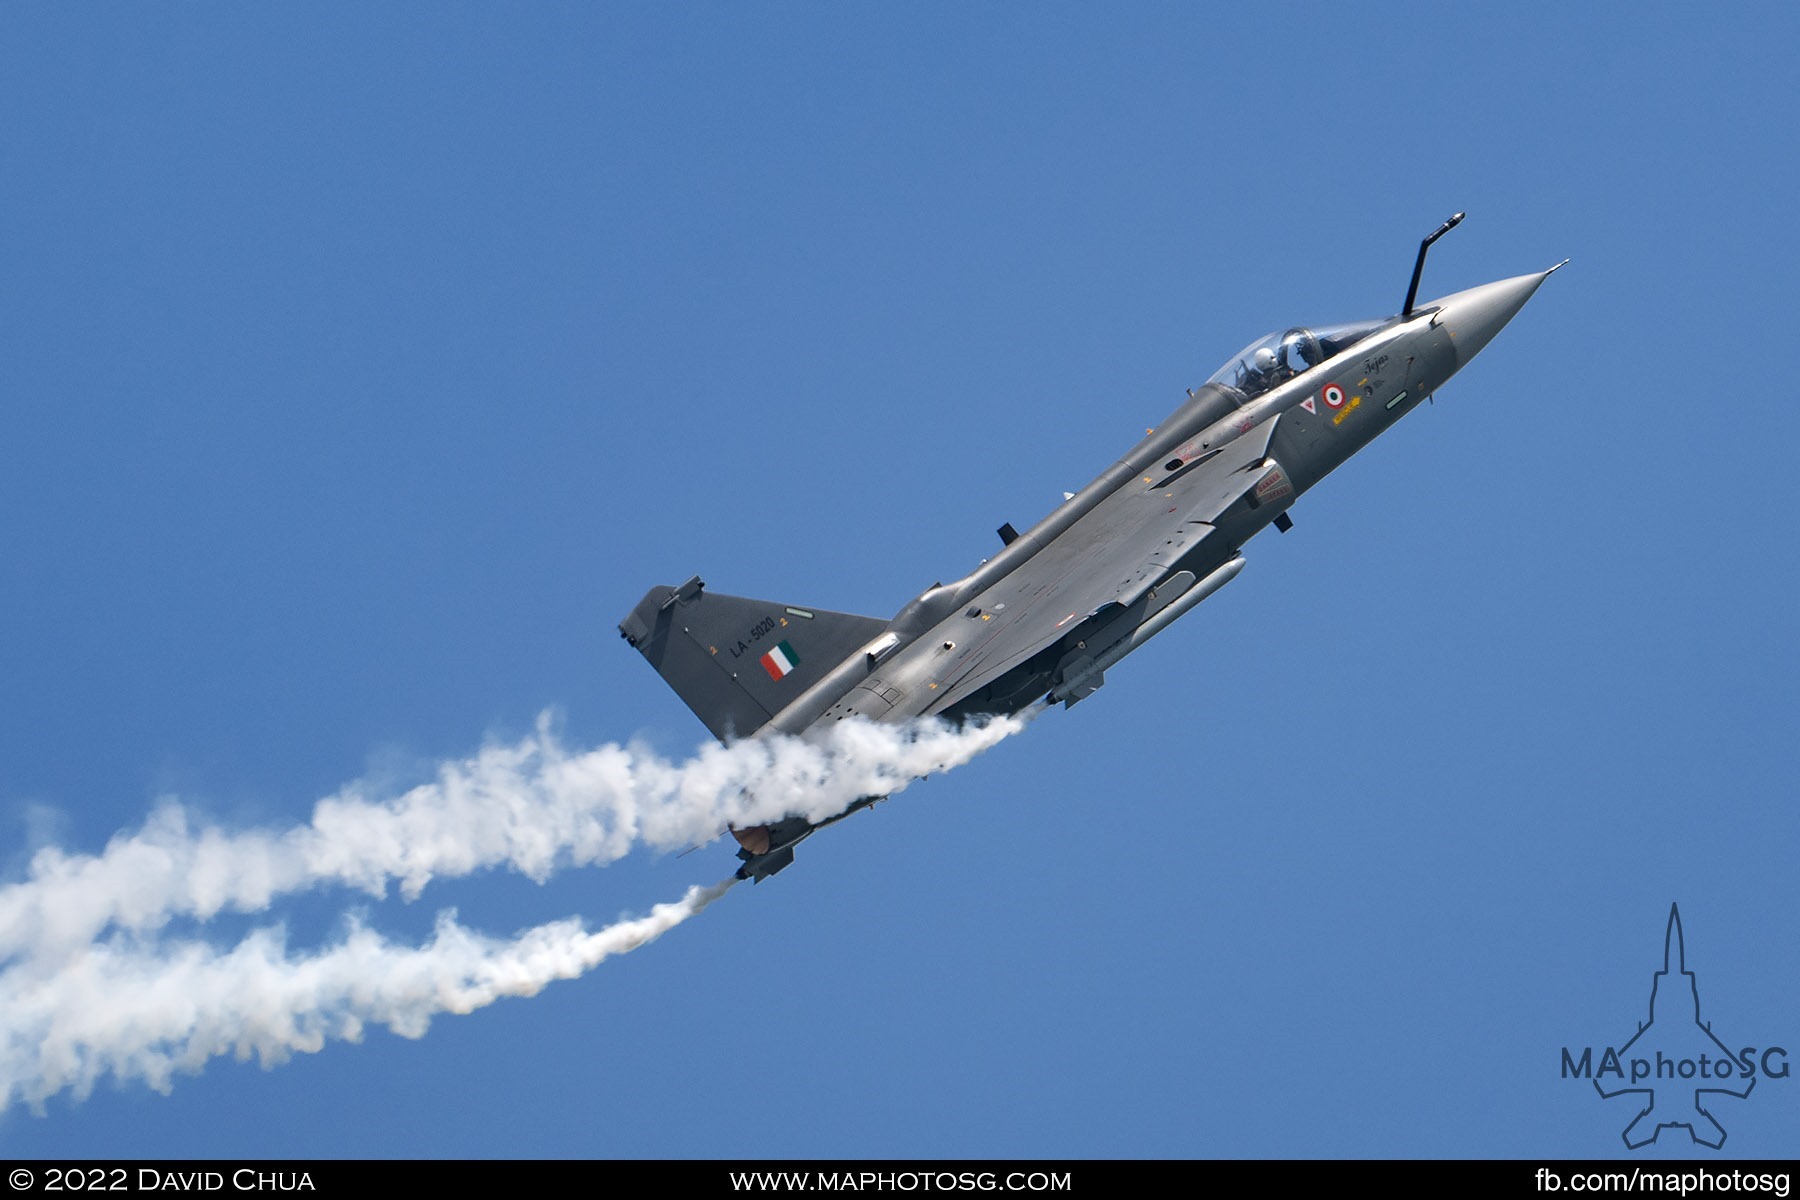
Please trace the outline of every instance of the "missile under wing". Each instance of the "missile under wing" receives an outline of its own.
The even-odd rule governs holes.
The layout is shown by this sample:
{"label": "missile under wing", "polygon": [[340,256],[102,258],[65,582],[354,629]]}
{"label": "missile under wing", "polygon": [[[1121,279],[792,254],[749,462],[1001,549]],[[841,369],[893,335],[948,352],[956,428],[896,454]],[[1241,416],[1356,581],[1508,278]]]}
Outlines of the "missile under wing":
{"label": "missile under wing", "polygon": [[[889,620],[710,592],[699,578],[650,590],[620,625],[621,634],[651,663],[716,737],[722,740],[815,730],[848,718],[892,722],[926,715],[958,719],[1017,712],[1038,702],[1076,704],[1102,686],[1107,669],[1239,574],[1244,543],[1270,525],[1285,533],[1295,499],[1431,395],[1510,320],[1558,266],[1415,304],[1418,284],[1428,246],[1461,219],[1460,213],[1423,241],[1404,307],[1396,316],[1336,326],[1294,326],[1254,342],[1193,391],[1178,409],[1081,490],[1024,533],[1002,526],[1000,551],[960,580],[932,585]],[[872,796],[818,825],[797,817],[735,833],[745,876],[760,879],[792,862],[794,843],[873,800]]]}

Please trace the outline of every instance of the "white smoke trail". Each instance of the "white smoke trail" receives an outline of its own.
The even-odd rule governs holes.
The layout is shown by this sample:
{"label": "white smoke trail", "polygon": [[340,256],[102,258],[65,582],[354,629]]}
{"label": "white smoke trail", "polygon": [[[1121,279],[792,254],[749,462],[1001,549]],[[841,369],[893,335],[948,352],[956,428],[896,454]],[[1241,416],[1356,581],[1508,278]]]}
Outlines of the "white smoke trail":
{"label": "white smoke trail", "polygon": [[99,855],[74,855],[50,846],[33,855],[24,881],[0,889],[0,959],[82,956],[109,927],[145,935],[182,916],[204,921],[224,911],[258,912],[284,894],[335,883],[382,896],[391,880],[412,900],[434,879],[505,866],[540,882],[561,867],[610,864],[638,845],[666,851],[716,837],[727,825],[748,826],[796,813],[817,821],[841,811],[859,796],[895,793],[920,777],[957,767],[1024,726],[1020,717],[958,727],[934,720],[888,725],[845,720],[818,738],[773,737],[707,746],[686,762],[673,763],[642,747],[611,745],[574,753],[563,746],[545,717],[530,736],[441,766],[434,781],[393,797],[370,796],[356,783],[317,803],[309,823],[286,830],[230,831],[202,824],[178,802],[164,802],[139,830],[117,834]]}
{"label": "white smoke trail", "polygon": [[506,995],[527,996],[643,944],[702,910],[734,882],[690,890],[682,900],[591,933],[576,919],[541,925],[506,941],[471,932],[445,913],[428,943],[398,946],[355,921],[340,944],[291,956],[280,927],[259,929],[231,949],[161,936],[170,920],[260,911],[284,894],[327,885],[349,886],[381,897],[392,881],[412,900],[433,880],[504,866],[541,881],[562,867],[611,863],[638,845],[667,850],[792,813],[821,821],[861,796],[897,793],[916,778],[956,767],[1024,726],[1017,718],[956,727],[932,720],[888,727],[846,720],[817,738],[772,737],[707,748],[677,764],[636,745],[570,752],[541,718],[533,735],[439,767],[434,781],[385,798],[354,784],[316,804],[310,822],[285,830],[230,831],[200,823],[181,804],[166,801],[139,830],[119,833],[99,855],[73,855],[51,846],[34,854],[25,879],[0,890],[0,1112],[21,1099],[35,1106],[66,1088],[84,1097],[107,1074],[168,1090],[175,1074],[227,1053],[272,1064],[335,1039],[356,1040],[371,1023],[417,1038],[437,1013],[467,1013]]}
{"label": "white smoke trail", "polygon": [[295,1053],[318,1052],[329,1039],[358,1041],[367,1025],[385,1025],[401,1036],[420,1038],[437,1013],[467,1013],[507,996],[532,996],[552,981],[577,977],[607,958],[639,947],[701,911],[734,884],[730,878],[709,888],[694,886],[677,902],[658,905],[647,915],[588,932],[576,918],[540,925],[506,942],[466,930],[448,913],[441,914],[431,940],[416,948],[393,944],[357,925],[340,944],[309,955],[289,957],[281,929],[261,929],[227,952],[194,941],[140,946],[124,935],[91,947],[72,961],[50,964],[27,962],[0,974],[0,1111],[22,1099],[41,1111],[43,1100],[68,1087],[83,1099],[106,1073],[168,1091],[176,1071],[197,1072],[208,1059],[227,1053],[273,1066]]}

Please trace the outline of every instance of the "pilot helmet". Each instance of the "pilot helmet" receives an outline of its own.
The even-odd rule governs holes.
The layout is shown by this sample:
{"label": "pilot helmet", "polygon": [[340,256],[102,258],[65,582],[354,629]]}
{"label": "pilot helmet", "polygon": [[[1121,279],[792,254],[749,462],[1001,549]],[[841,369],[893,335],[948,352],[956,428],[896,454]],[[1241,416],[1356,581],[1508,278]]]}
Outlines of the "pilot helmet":
{"label": "pilot helmet", "polygon": [[1273,370],[1277,364],[1277,356],[1273,350],[1266,346],[1257,348],[1253,355],[1253,365],[1258,372],[1266,374]]}

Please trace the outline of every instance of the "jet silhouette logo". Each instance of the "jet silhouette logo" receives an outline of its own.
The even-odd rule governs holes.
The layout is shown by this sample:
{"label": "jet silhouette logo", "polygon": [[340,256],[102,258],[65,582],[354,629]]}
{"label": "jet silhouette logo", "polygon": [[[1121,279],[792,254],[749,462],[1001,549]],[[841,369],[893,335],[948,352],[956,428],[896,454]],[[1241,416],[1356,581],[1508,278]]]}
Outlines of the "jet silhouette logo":
{"label": "jet silhouette logo", "polygon": [[1640,1022],[1636,1033],[1620,1047],[1605,1047],[1596,1063],[1593,1047],[1585,1047],[1577,1059],[1566,1046],[1562,1051],[1562,1076],[1590,1079],[1599,1095],[1606,1100],[1628,1095],[1640,1098],[1641,1108],[1621,1134],[1628,1148],[1636,1149],[1656,1142],[1664,1129],[1685,1129],[1693,1142],[1718,1149],[1728,1136],[1709,1106],[1718,1095],[1747,1099],[1759,1078],[1786,1079],[1789,1073],[1786,1050],[1778,1046],[1729,1048],[1702,1018],[1695,974],[1686,967],[1683,931],[1677,906],[1672,904],[1666,933],[1662,969],[1653,975],[1648,1021]]}

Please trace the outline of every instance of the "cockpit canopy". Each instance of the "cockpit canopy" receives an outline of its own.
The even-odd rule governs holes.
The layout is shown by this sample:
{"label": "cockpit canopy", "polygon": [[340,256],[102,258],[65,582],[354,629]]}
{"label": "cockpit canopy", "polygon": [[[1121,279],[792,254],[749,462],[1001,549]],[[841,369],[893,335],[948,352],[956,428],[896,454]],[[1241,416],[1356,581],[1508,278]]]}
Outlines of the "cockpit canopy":
{"label": "cockpit canopy", "polygon": [[1216,372],[1206,381],[1235,389],[1250,399],[1319,364],[1387,325],[1387,319],[1321,327],[1296,327],[1258,339]]}

